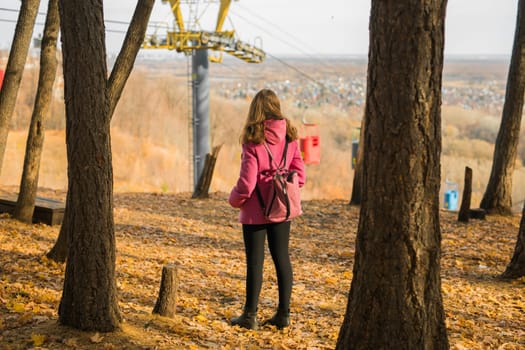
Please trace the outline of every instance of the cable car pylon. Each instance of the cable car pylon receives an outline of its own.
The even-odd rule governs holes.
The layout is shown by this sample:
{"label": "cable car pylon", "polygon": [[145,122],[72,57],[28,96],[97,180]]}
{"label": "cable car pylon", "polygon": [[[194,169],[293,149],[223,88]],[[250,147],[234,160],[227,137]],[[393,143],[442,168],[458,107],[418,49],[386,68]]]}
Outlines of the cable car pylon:
{"label": "cable car pylon", "polygon": [[[193,160],[193,188],[195,192],[200,177],[203,173],[206,157],[210,150],[209,93],[209,61],[218,63],[222,62],[222,53],[227,53],[248,63],[261,63],[265,58],[266,54],[262,49],[239,40],[235,36],[235,30],[226,31],[222,29],[232,0],[208,0],[207,3],[216,2],[220,3],[216,25],[214,31],[207,31],[186,29],[183,18],[181,5],[186,4],[190,6],[198,4],[199,0],[162,0],[163,3],[169,3],[173,15],[175,19],[176,27],[173,31],[167,30],[165,34],[159,35],[157,33],[146,35],[142,48],[147,49],[162,49],[175,50],[191,56],[192,60],[191,82],[192,88],[192,116]],[[208,56],[209,49],[218,52],[218,56]],[[193,23],[197,22],[196,17]],[[191,28],[192,24],[187,26]]]}

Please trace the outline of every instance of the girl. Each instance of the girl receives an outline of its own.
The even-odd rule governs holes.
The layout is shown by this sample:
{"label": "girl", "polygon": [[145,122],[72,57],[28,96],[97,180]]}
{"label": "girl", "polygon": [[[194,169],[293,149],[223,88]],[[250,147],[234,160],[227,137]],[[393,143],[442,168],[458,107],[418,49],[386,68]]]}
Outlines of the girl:
{"label": "girl", "polygon": [[288,142],[286,167],[297,172],[300,186],[304,186],[305,180],[304,162],[301,157],[297,140],[297,130],[282,114],[279,100],[274,92],[268,89],[263,89],[257,93],[251,103],[247,119],[241,136],[242,148],[242,159],[239,179],[230,194],[229,203],[236,208],[240,208],[239,220],[242,224],[243,235],[247,263],[246,296],[244,311],[241,316],[231,320],[231,324],[250,329],[258,329],[258,323],[256,315],[259,296],[262,284],[265,240],[267,236],[270,252],[276,269],[279,293],[279,302],[276,314],[264,323],[281,329],[289,325],[289,311],[293,274],[288,250],[291,221],[270,223],[264,216],[256,191],[256,186],[265,199],[269,190],[272,176],[272,167],[266,145],[277,162],[282,159],[286,141]]}

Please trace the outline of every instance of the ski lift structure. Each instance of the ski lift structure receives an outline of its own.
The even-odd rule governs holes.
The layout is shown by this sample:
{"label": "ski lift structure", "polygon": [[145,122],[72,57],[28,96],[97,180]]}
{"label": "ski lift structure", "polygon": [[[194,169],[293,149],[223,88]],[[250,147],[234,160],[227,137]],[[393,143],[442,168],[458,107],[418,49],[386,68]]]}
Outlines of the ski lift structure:
{"label": "ski lift structure", "polygon": [[[191,57],[192,64],[191,73],[192,105],[191,103],[192,123],[193,163],[193,186],[196,191],[199,179],[204,171],[206,155],[210,153],[209,86],[208,62],[222,63],[222,54],[227,53],[248,63],[262,63],[266,55],[261,48],[262,40],[259,38],[254,45],[242,41],[237,38],[234,30],[223,30],[223,26],[227,16],[232,0],[162,0],[162,3],[168,3],[175,20],[174,29],[170,30],[167,25],[160,34],[158,30],[151,34],[146,34],[142,49],[163,49],[174,50]],[[215,30],[209,31],[201,30],[199,20],[203,14],[198,11],[201,2],[207,5],[218,2],[219,6]],[[188,14],[189,20],[185,22],[183,16],[183,5]],[[216,55],[207,55],[210,50],[214,51]]]}

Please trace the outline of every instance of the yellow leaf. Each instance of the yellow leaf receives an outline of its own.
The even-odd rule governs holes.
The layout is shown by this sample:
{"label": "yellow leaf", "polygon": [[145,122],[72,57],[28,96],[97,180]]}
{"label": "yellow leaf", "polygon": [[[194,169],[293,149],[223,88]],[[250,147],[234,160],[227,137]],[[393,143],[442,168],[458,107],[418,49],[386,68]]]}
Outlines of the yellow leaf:
{"label": "yellow leaf", "polygon": [[328,284],[334,285],[337,284],[338,280],[336,278],[332,277],[328,277],[325,279],[325,283]]}
{"label": "yellow leaf", "polygon": [[25,308],[25,305],[21,303],[14,303],[12,306],[12,310],[19,313],[24,312]]}
{"label": "yellow leaf", "polygon": [[34,346],[40,346],[44,344],[46,337],[46,336],[41,334],[37,334],[33,333],[31,336],[31,340],[32,340]]}
{"label": "yellow leaf", "polygon": [[195,315],[195,320],[199,321],[200,322],[206,322],[207,320],[207,319],[204,315],[200,314],[199,313],[196,317]]}

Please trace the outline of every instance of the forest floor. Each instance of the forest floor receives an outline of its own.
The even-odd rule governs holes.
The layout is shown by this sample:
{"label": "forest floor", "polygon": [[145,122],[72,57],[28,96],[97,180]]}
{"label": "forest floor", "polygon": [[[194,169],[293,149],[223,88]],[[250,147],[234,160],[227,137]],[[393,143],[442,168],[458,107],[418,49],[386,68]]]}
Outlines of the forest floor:
{"label": "forest floor", "polygon": [[[59,230],[59,226],[27,225],[13,220],[6,214],[0,215],[0,349],[287,349],[334,349],[343,318],[351,279],[359,210],[342,200],[316,200],[304,202],[304,215],[294,221],[292,227],[291,254],[294,271],[294,285],[291,310],[291,327],[281,331],[268,327],[255,331],[230,326],[228,320],[240,312],[243,304],[245,266],[242,236],[236,210],[228,206],[226,193],[214,193],[207,200],[194,200],[187,194],[116,193],[114,213],[117,245],[116,271],[120,310],[124,319],[121,330],[111,333],[80,332],[58,324],[57,306],[60,300],[65,266],[48,260],[44,256],[53,245]],[[457,223],[457,213],[441,211],[442,243],[442,286],[449,341],[452,349],[525,349],[525,279],[502,281],[497,278],[509,261],[516,241],[520,217],[488,217],[486,221],[474,220],[467,224]],[[151,314],[159,292],[162,266],[171,263],[178,265],[177,315],[171,319]],[[267,253],[263,288],[260,299],[259,318],[264,319],[273,315],[277,297],[277,290],[273,265]],[[39,195],[64,200],[64,192],[44,191]]]}

